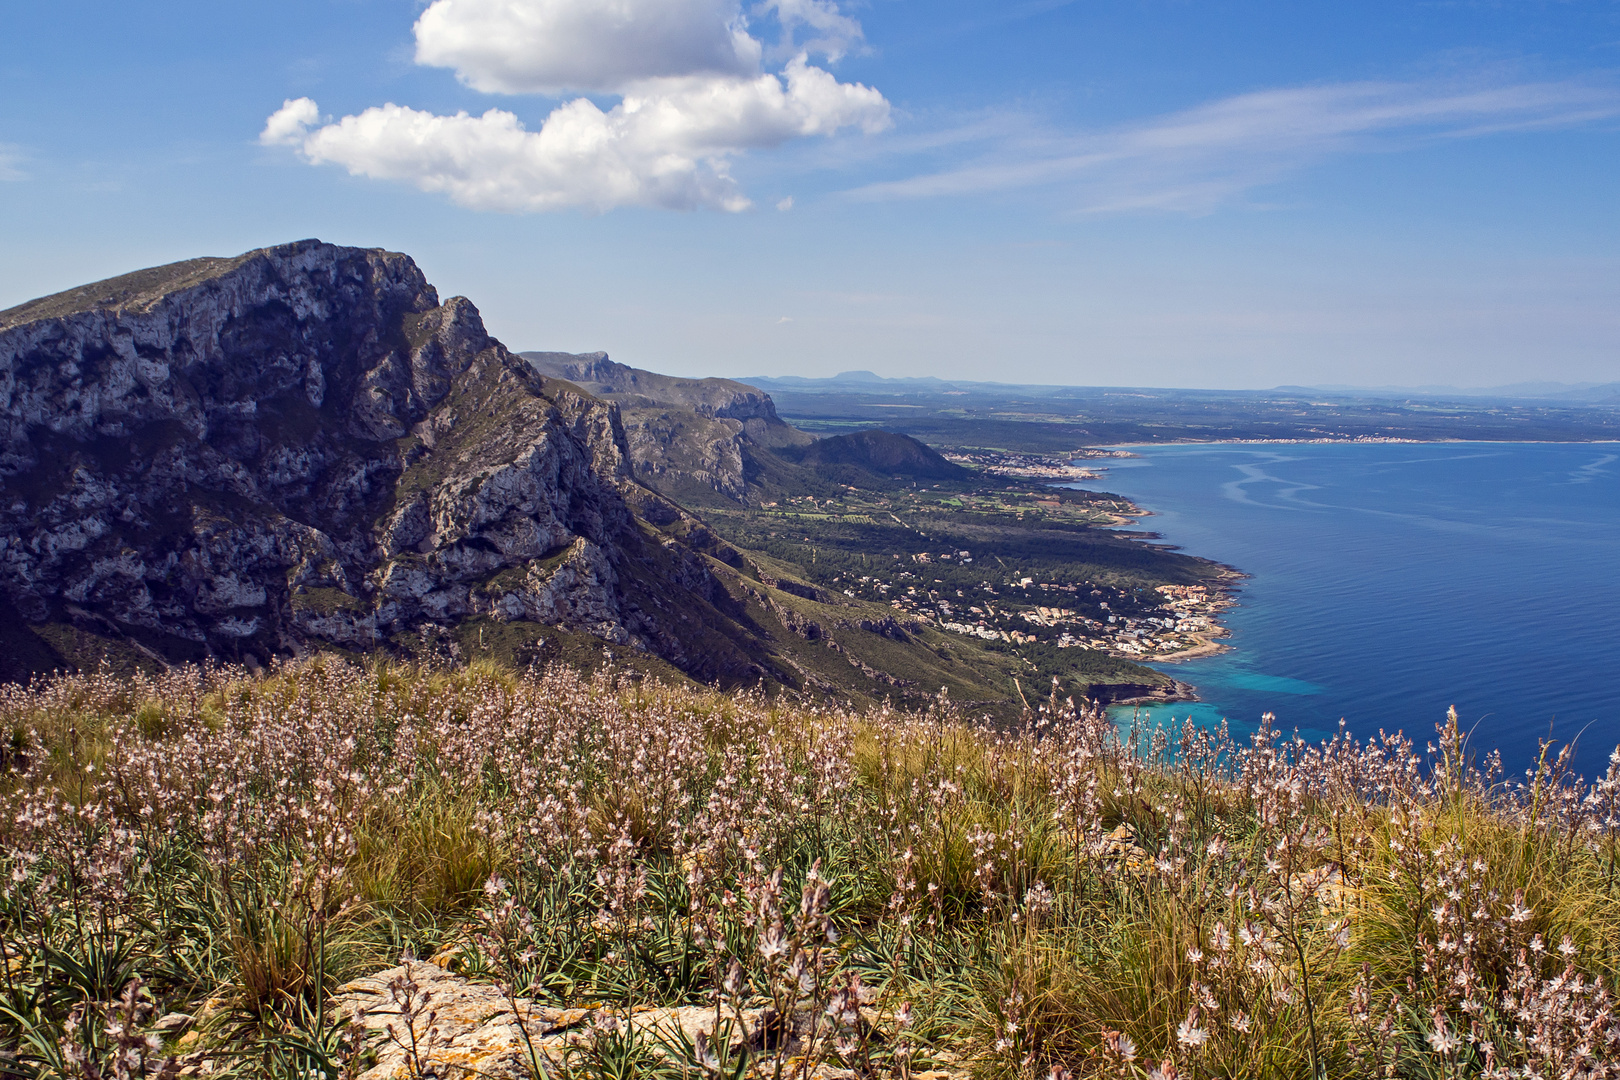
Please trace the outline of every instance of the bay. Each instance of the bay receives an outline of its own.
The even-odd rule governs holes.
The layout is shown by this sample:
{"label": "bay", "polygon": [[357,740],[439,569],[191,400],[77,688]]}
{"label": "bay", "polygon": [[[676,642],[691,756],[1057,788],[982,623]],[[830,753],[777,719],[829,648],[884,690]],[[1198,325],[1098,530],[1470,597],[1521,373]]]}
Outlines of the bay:
{"label": "bay", "polygon": [[1620,447],[1612,444],[1329,444],[1212,444],[1130,447],[1136,458],[1108,461],[1103,478],[1080,486],[1117,492],[1153,513],[1131,529],[1150,529],[1189,553],[1226,563],[1248,575],[1237,591],[1238,606],[1225,614],[1227,653],[1156,668],[1197,686],[1201,701],[1142,709],[1150,720],[1230,721],[1236,732],[1252,730],[1266,711],[1313,741],[1336,731],[1341,717],[1358,737],[1401,728],[1423,745],[1453,704],[1478,751],[1500,750],[1510,773],[1533,765],[1540,738],[1577,739],[1577,766],[1589,776],[1602,771],[1620,738],[1616,678],[1620,670]]}

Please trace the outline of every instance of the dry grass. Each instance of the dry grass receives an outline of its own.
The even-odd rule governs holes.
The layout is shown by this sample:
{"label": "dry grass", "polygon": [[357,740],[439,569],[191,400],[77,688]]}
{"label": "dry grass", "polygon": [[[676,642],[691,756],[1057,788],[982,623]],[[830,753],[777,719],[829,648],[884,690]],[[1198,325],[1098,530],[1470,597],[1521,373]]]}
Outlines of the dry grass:
{"label": "dry grass", "polygon": [[1607,989],[1620,966],[1620,898],[1614,885],[1620,766],[1588,785],[1551,755],[1527,786],[1473,766],[1452,721],[1429,754],[1399,736],[1307,746],[1263,732],[1246,746],[1205,730],[1128,734],[1054,696],[1016,732],[976,725],[942,701],[924,714],[791,708],[764,699],[477,665],[449,670],[317,659],[260,672],[188,669],[130,682],[86,675],[0,692],[9,813],[0,817],[1,1074],[91,1076],[123,1051],[95,1018],[138,976],[145,1002],[190,1014],[241,1075],[340,1075],[353,1051],[321,1004],[338,979],[448,946],[464,968],[560,1003],[675,1003],[751,997],[789,1007],[804,994],[833,1008],[856,974],[888,1010],[909,1004],[914,1025],[895,1046],[830,1036],[824,1052],[896,1076],[937,1056],[990,1076],[1226,1077],[1399,1076],[1615,1076],[1620,1037]]}

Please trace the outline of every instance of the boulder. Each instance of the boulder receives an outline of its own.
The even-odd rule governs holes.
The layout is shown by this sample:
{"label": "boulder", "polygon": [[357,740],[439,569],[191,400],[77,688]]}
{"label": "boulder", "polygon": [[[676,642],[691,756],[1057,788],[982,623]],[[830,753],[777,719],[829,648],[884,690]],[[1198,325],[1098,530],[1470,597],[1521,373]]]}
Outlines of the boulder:
{"label": "boulder", "polygon": [[[708,1042],[717,1025],[713,1006],[639,1007],[628,1009],[560,1009],[506,994],[499,987],[457,975],[430,961],[410,961],[341,986],[332,1006],[339,1014],[358,1018],[377,1062],[361,1074],[361,1080],[412,1080],[431,1074],[445,1080],[475,1077],[532,1080],[531,1059],[556,1072],[572,1055],[587,1051],[594,1040],[621,1032],[645,1039],[647,1046],[673,1060],[682,1042],[697,1046]],[[721,1027],[734,1052],[746,1041],[753,1052],[801,1060],[813,1017],[808,1009],[797,1010],[790,1025],[782,1024],[768,1007],[757,1006],[725,1011]],[[815,1080],[848,1080],[856,1074],[817,1052],[808,1075]],[[867,1004],[860,1007],[861,1024],[875,1025],[879,1039],[892,1020]],[[917,1071],[914,1080],[948,1080],[954,1073]],[[819,1028],[825,1034],[831,1021],[820,1019]]]}

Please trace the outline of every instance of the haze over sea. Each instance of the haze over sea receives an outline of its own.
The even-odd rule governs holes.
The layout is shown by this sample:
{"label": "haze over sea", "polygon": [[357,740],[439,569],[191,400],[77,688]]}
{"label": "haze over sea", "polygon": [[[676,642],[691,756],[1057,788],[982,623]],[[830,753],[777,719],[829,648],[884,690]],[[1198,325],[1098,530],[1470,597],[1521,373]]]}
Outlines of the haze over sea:
{"label": "haze over sea", "polygon": [[1118,492],[1155,514],[1141,524],[1187,552],[1225,562],[1249,575],[1226,617],[1231,652],[1158,668],[1198,687],[1201,701],[1144,709],[1156,719],[1230,720],[1236,733],[1252,731],[1263,712],[1275,712],[1280,727],[1316,740],[1336,731],[1341,716],[1359,737],[1402,728],[1422,745],[1453,703],[1478,750],[1500,749],[1510,774],[1532,765],[1539,737],[1578,738],[1577,767],[1589,776],[1602,771],[1620,736],[1614,677],[1620,672],[1620,447],[1613,444],[1341,444],[1131,446],[1139,458],[1109,462],[1104,478],[1082,486]]}

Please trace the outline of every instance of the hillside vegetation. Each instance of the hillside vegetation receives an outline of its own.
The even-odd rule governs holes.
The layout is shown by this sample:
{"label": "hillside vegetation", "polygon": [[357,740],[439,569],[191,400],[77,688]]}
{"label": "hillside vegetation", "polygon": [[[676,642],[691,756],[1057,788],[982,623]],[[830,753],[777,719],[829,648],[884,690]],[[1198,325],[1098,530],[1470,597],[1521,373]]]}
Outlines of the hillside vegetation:
{"label": "hillside vegetation", "polygon": [[5,799],[0,825],[0,1075],[95,1077],[194,1074],[290,1077],[356,1076],[373,1052],[326,1002],[338,983],[416,955],[540,1002],[605,1009],[681,1004],[809,1006],[823,1030],[788,1060],[761,1031],[755,1055],[653,1053],[622,1031],[552,1064],[560,1076],[913,1076],[939,1069],[982,1077],[1604,1077],[1620,1073],[1620,1034],[1610,990],[1620,956],[1620,905],[1614,886],[1620,765],[1590,786],[1568,776],[1551,750],[1524,783],[1506,781],[1490,759],[1474,764],[1452,717],[1427,749],[1398,734],[1306,746],[1265,728],[1244,744],[1202,729],[1126,734],[1054,693],[1014,730],[989,728],[939,700],[920,713],[830,711],[561,669],[522,674],[481,663],[457,670],[322,658],[260,671],[191,667],[123,680],[84,674],[0,692]]}

